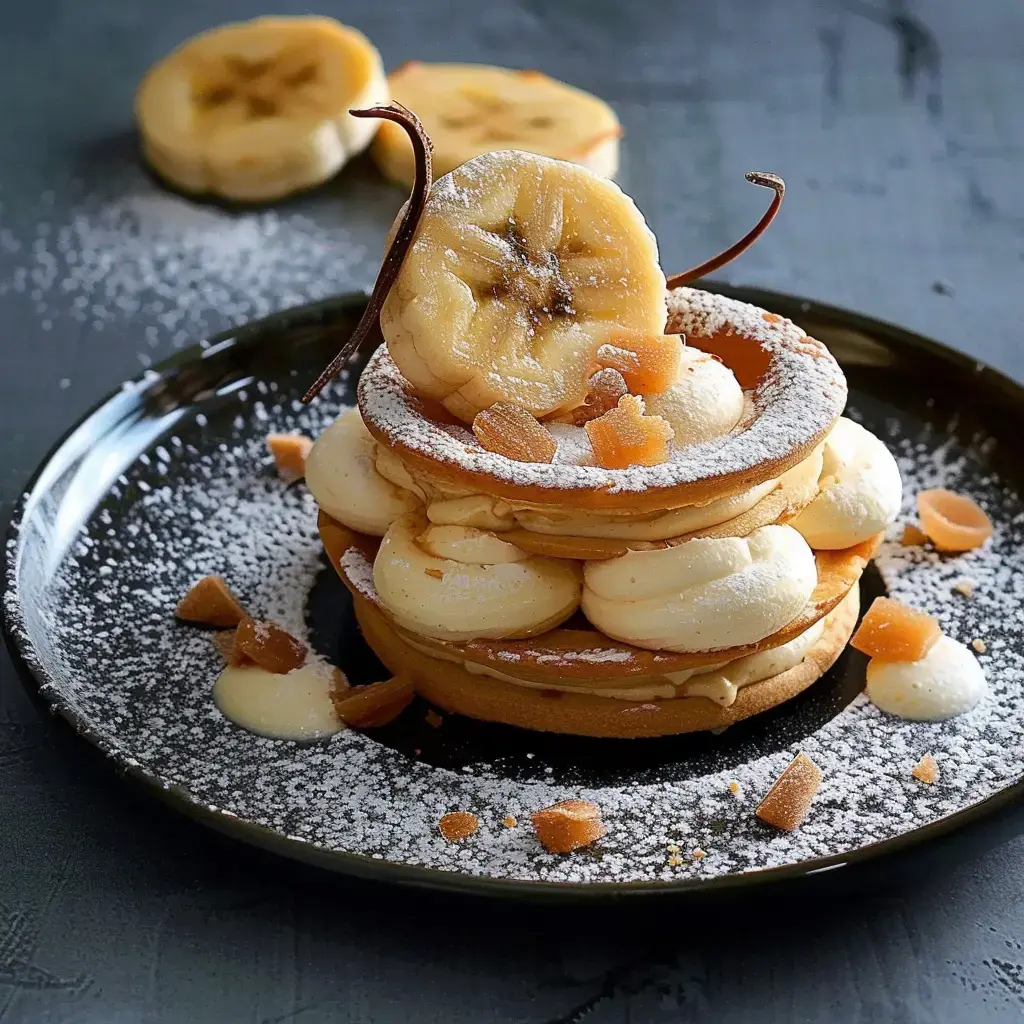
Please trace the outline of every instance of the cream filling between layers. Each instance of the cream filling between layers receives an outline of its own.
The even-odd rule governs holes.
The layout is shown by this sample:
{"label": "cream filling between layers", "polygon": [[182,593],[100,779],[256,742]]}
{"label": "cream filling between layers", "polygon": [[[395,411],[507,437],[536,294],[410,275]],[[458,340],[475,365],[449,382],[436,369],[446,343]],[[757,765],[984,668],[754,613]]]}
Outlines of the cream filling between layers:
{"label": "cream filling between layers", "polygon": [[396,520],[385,535],[373,565],[374,586],[383,607],[400,627],[424,636],[451,641],[522,636],[548,630],[568,618],[578,607],[581,586],[579,566],[574,562],[531,555],[487,531],[459,526],[429,524],[422,514],[414,513]]}
{"label": "cream filling between layers", "polygon": [[862,426],[846,418],[840,418],[825,441],[819,495],[791,523],[815,550],[834,550],[853,546],[886,529],[898,516],[902,497],[902,482],[896,461],[884,443]]}
{"label": "cream filling between layers", "polygon": [[543,511],[533,508],[513,508],[511,513],[520,526],[532,532],[553,536],[648,541],[667,540],[720,525],[745,513],[779,486],[810,487],[822,472],[822,453],[820,448],[779,478],[765,482],[739,494],[719,499],[702,506],[685,506],[674,509],[639,515],[622,514],[614,515],[573,511]]}
{"label": "cream filling between layers", "polygon": [[628,552],[618,558],[585,564],[582,608],[588,619],[607,636],[647,649],[681,652],[700,652],[755,643],[771,635],[796,617],[812,594],[817,581],[815,557],[804,539],[792,527],[774,525],[759,528],[744,538],[694,539],[667,549]]}
{"label": "cream filling between layers", "polygon": [[305,470],[306,483],[321,509],[343,524],[357,531],[381,537],[397,518],[419,507],[421,499],[411,491],[395,485],[379,473],[375,465],[377,444],[365,426],[357,408],[343,414],[320,435],[306,459]]}

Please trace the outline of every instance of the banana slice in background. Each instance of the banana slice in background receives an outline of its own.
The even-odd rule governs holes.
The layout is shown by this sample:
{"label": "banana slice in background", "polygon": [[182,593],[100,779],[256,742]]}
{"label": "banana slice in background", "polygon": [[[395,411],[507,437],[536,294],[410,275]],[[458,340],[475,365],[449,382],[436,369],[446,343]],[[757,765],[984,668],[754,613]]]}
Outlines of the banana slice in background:
{"label": "banana slice in background", "polygon": [[353,118],[347,111],[389,100],[380,54],[361,32],[323,17],[265,17],[223,26],[193,37],[151,68],[137,90],[135,108],[145,156],[156,171],[176,187],[191,193],[209,193],[238,201],[268,201],[323,182],[370,144],[378,122]]}
{"label": "banana slice in background", "polygon": [[[535,71],[520,71],[473,64],[433,64],[411,61],[401,66],[388,76],[392,97],[417,113],[433,143],[433,167],[438,176],[451,171],[474,156],[498,150],[517,149],[575,162],[609,178],[617,171],[621,126],[613,110],[599,98]],[[383,123],[371,151],[384,174],[402,185],[411,186],[414,178],[412,150],[405,132],[395,123]]]}
{"label": "banana slice in background", "polygon": [[517,150],[480,155],[434,182],[411,247],[380,313],[380,323],[390,354],[407,380],[422,394],[433,397],[466,422],[497,401],[515,402],[539,417],[582,404],[598,346],[617,332],[663,334],[666,321],[666,281],[659,264],[656,240],[636,206],[613,182],[577,165]]}

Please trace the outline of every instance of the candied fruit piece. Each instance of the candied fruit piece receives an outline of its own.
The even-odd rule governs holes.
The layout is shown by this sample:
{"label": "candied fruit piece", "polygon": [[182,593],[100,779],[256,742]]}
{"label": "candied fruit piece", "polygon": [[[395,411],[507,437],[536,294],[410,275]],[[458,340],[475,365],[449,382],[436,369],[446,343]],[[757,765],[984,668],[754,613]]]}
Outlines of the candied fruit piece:
{"label": "candied fruit piece", "polygon": [[636,394],[654,394],[666,391],[677,382],[682,358],[681,354],[683,342],[680,335],[621,336],[599,347],[597,351],[597,361],[602,367],[617,370],[623,377],[630,392]]}
{"label": "candied fruit piece", "polygon": [[340,719],[347,725],[359,728],[373,728],[386,725],[395,719],[412,701],[414,694],[413,683],[406,676],[396,676],[388,680],[349,689],[334,700],[335,711]]}
{"label": "candied fruit piece", "polygon": [[473,813],[462,811],[448,812],[440,818],[438,825],[439,830],[444,839],[449,842],[458,842],[471,836],[479,829],[479,819]]}
{"label": "candied fruit piece", "polygon": [[182,597],[175,610],[175,616],[184,621],[224,628],[236,627],[247,614],[222,577],[211,575],[201,579]]}
{"label": "candied fruit piece", "polygon": [[591,844],[606,834],[607,829],[600,819],[600,808],[590,801],[576,800],[565,800],[533,813],[531,819],[540,842],[550,853],[568,853]]}
{"label": "candied fruit piece", "polygon": [[239,623],[234,641],[237,651],[270,673],[285,674],[304,665],[307,650],[306,646],[294,638],[286,631],[270,622],[255,620],[247,616]]}
{"label": "candied fruit piece", "polygon": [[871,605],[850,641],[851,646],[872,658],[890,662],[908,662],[919,661],[930,651],[941,635],[939,623],[929,614],[908,607],[887,597],[878,597]]}
{"label": "candied fruit piece", "polygon": [[937,781],[939,773],[938,764],[933,756],[930,752],[924,754],[920,760],[912,770],[913,777],[926,784],[932,784]]}
{"label": "candied fruit piece", "polygon": [[597,371],[590,377],[584,404],[572,412],[572,422],[579,427],[615,408],[621,397],[628,393],[628,388],[622,375],[618,370],[608,368]]}
{"label": "candied fruit piece", "polygon": [[932,489],[920,492],[917,497],[918,511],[924,531],[939,550],[956,552],[971,550],[984,544],[992,534],[993,528],[990,518],[972,498],[944,489]]}
{"label": "candied fruit piece", "polygon": [[273,458],[280,477],[287,483],[294,483],[304,477],[306,459],[313,445],[312,440],[300,434],[290,433],[288,434],[270,434],[266,439],[267,446]]}
{"label": "candied fruit piece", "polygon": [[805,819],[822,779],[821,769],[801,751],[783,772],[756,809],[755,813],[758,818],[774,828],[789,831],[800,825]]}
{"label": "candied fruit piece", "polygon": [[585,424],[597,465],[607,468],[624,468],[635,465],[650,466],[661,464],[668,459],[668,443],[674,433],[670,424],[660,416],[646,416],[642,398],[631,395],[626,395],[619,399],[616,407],[600,417]]}
{"label": "candied fruit piece", "polygon": [[557,447],[554,437],[528,410],[514,403],[506,402],[497,402],[489,408],[478,413],[473,421],[472,429],[479,443],[487,450],[516,461],[538,463],[552,463]]}
{"label": "candied fruit piece", "polygon": [[911,523],[907,523],[904,527],[903,533],[901,539],[901,546],[921,546],[928,542],[928,535],[915,524]]}

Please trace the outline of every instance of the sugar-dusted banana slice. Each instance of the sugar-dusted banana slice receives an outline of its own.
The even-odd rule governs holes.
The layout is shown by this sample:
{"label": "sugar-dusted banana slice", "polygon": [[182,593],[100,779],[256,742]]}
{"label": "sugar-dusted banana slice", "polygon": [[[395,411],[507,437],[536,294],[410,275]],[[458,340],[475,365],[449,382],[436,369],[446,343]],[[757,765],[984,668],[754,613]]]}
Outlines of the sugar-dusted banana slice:
{"label": "sugar-dusted banana slice", "polygon": [[155,170],[176,187],[192,193],[209,193],[238,201],[268,201],[323,182],[369,144],[378,124],[350,116],[349,109],[387,101],[388,89],[379,53],[361,32],[323,17],[265,17],[223,26],[191,38],[149,70],[140,85],[134,103],[145,156]]}
{"label": "sugar-dusted banana slice", "polygon": [[417,392],[443,402],[450,412],[467,422],[497,401],[514,402],[538,417],[579,406],[584,401],[599,345],[622,333],[663,334],[666,320],[666,291],[655,239],[634,203],[613,182],[577,165],[511,149],[477,156],[433,184],[410,248],[381,311],[380,324],[392,358]]}
{"label": "sugar-dusted banana slice", "polygon": [[[504,149],[519,149],[581,164],[604,176],[612,177],[617,169],[621,126],[613,110],[599,98],[533,70],[520,71],[473,64],[433,64],[411,61],[396,69],[388,78],[393,97],[416,113],[432,140],[435,174],[442,175],[479,154]],[[386,176],[409,187],[413,182],[413,154],[407,136],[399,125],[385,122],[380,129],[371,152]]]}

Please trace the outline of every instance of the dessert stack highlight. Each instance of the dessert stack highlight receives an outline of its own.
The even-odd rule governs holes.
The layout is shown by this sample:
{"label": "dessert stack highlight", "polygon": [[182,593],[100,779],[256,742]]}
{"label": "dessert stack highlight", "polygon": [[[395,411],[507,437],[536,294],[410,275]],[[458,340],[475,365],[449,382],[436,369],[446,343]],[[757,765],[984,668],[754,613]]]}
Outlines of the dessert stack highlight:
{"label": "dessert stack highlight", "polygon": [[[431,184],[428,141],[414,118],[396,105],[374,111],[408,131],[416,155],[417,183],[396,227],[357,343],[378,325],[385,340],[362,372],[357,409],[348,411],[318,439],[306,463],[306,480],[318,502],[324,547],[350,590],[365,637],[388,668],[410,679],[426,700],[449,711],[532,729],[593,736],[638,737],[720,728],[788,700],[819,678],[843,651],[858,618],[858,579],[899,508],[902,487],[894,460],[880,440],[841,415],[847,397],[843,373],[825,348],[787,320],[747,304],[664,281],[654,238],[636,207],[613,183],[579,166],[517,151],[482,154]],[[675,284],[742,251],[774,217],[784,190],[780,178],[754,174],[749,179],[776,191],[771,207],[756,229],[715,261],[669,282]],[[348,357],[344,350],[313,389],[314,394]]]}

